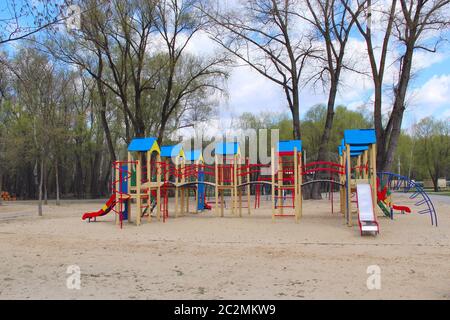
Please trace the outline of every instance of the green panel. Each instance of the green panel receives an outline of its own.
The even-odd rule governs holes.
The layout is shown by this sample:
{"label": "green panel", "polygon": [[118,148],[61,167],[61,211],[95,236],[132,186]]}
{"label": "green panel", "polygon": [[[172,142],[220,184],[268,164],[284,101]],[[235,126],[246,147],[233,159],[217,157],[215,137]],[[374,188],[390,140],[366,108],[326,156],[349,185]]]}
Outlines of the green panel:
{"label": "green panel", "polygon": [[390,211],[385,205],[382,201],[378,201],[378,205],[381,209],[385,215],[385,216],[389,217],[391,216],[391,212]]}
{"label": "green panel", "polygon": [[131,177],[131,186],[135,187],[136,185],[136,170],[133,170],[132,168]]}

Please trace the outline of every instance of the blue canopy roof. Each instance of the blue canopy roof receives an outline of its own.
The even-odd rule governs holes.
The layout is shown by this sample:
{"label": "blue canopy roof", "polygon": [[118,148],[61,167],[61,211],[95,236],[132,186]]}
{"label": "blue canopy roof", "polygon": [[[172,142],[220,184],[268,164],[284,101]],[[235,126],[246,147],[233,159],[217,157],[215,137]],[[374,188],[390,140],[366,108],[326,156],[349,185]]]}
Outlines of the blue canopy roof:
{"label": "blue canopy roof", "polygon": [[156,143],[157,139],[152,137],[145,137],[140,138],[133,138],[129,145],[128,146],[128,151],[133,152],[145,152],[151,150],[155,143]]}
{"label": "blue canopy roof", "polygon": [[279,141],[278,144],[278,151],[279,153],[288,152],[293,152],[295,147],[297,150],[297,152],[301,152],[302,150],[302,141],[300,140],[286,140],[282,141]]}
{"label": "blue canopy roof", "polygon": [[[350,153],[351,157],[353,157],[361,155],[363,152],[364,151],[369,149],[368,146],[350,146]],[[345,145],[340,145],[339,144],[338,149],[339,156],[343,156],[342,155],[343,150],[345,150]]]}
{"label": "blue canopy roof", "polygon": [[185,151],[185,159],[189,161],[196,161],[200,159],[201,157],[201,150],[188,150],[190,151]]}
{"label": "blue canopy roof", "polygon": [[215,153],[218,155],[235,155],[239,153],[239,143],[237,142],[230,142],[226,143],[220,142],[221,143],[217,143],[215,149]]}
{"label": "blue canopy roof", "polygon": [[371,144],[375,144],[376,142],[376,137],[375,130],[373,129],[353,129],[349,130],[345,130],[344,133],[344,142],[345,144],[349,144],[351,146],[367,146]]}
{"label": "blue canopy roof", "polygon": [[161,149],[161,157],[175,157],[179,155],[182,149],[182,145],[180,144],[176,144],[178,145],[166,146],[162,146]]}

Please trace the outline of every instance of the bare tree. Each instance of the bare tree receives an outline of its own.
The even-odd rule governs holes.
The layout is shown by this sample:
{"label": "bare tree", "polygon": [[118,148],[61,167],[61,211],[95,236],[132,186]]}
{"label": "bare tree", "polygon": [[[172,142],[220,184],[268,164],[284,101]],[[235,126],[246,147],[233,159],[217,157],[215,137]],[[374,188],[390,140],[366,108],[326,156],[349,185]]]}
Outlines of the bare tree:
{"label": "bare tree", "polygon": [[[377,169],[386,171],[391,167],[394,153],[398,143],[404,112],[406,108],[406,98],[412,70],[414,53],[418,50],[425,50],[429,52],[435,52],[442,39],[439,33],[449,25],[449,0],[392,0],[390,7],[381,10],[380,14],[384,16],[386,23],[383,40],[380,49],[374,42],[374,36],[372,32],[372,13],[375,1],[369,0],[358,0],[358,4],[364,6],[364,19],[358,19],[347,3],[346,8],[353,14],[358,29],[365,40],[374,84],[374,122],[377,138]],[[399,59],[399,74],[397,82],[394,86],[394,102],[386,124],[384,126],[382,113],[384,76],[387,68],[387,59],[388,49],[392,42],[395,36],[401,53]],[[375,58],[377,49],[379,58]],[[436,34],[430,36],[431,31]]]}
{"label": "bare tree", "polygon": [[385,171],[389,169],[393,162],[393,156],[398,144],[404,112],[406,108],[406,98],[413,68],[413,57],[415,52],[419,50],[424,50],[431,53],[435,53],[439,45],[443,39],[441,33],[450,26],[450,0],[400,0],[402,14],[394,21],[394,34],[398,42],[403,48],[403,52],[399,60],[399,77],[394,89],[394,101],[392,110],[383,132],[382,143],[379,147],[379,154],[381,152],[380,169]]}
{"label": "bare tree", "polygon": [[[355,70],[349,61],[344,60],[347,44],[356,19],[362,11],[362,6],[358,7],[352,14],[347,10],[350,0],[345,0],[343,4],[340,0],[305,0],[306,8],[305,12],[299,11],[298,15],[312,25],[313,31],[319,35],[318,40],[323,42],[324,49],[323,54],[319,56],[319,71],[316,76],[316,81],[321,81],[323,87],[328,89],[327,110],[325,125],[320,140],[319,148],[317,156],[317,161],[325,161],[327,156],[328,145],[333,124],[335,104],[342,71],[346,69]],[[321,198],[319,184],[315,184],[312,189],[311,198]]]}
{"label": "bare tree", "polygon": [[162,81],[165,92],[159,117],[158,142],[161,143],[169,120],[175,114],[175,121],[179,123],[179,121],[192,105],[190,103],[198,93],[207,90],[212,94],[216,91],[222,91],[220,81],[226,78],[227,74],[223,67],[228,64],[229,60],[226,55],[218,54],[204,58],[198,58],[185,53],[187,46],[194,36],[205,27],[207,20],[199,8],[202,1],[196,0],[181,1],[177,0],[161,0],[156,7],[156,22],[155,26],[164,43],[167,60],[163,69]]}
{"label": "bare tree", "polygon": [[309,58],[315,54],[317,50],[311,38],[305,37],[299,33],[300,18],[294,13],[299,1],[275,0],[255,0],[248,2],[234,10],[225,11],[219,8],[204,7],[204,11],[216,28],[211,33],[212,38],[231,53],[268,79],[281,87],[284,93],[293,118],[293,135],[295,139],[301,139],[300,120],[300,82],[303,71]]}
{"label": "bare tree", "polygon": [[68,16],[66,14],[69,1],[58,2],[47,0],[37,0],[33,2],[21,0],[4,0],[0,5],[0,12],[2,12],[0,19],[0,45],[15,41],[21,40],[27,38],[66,20]]}

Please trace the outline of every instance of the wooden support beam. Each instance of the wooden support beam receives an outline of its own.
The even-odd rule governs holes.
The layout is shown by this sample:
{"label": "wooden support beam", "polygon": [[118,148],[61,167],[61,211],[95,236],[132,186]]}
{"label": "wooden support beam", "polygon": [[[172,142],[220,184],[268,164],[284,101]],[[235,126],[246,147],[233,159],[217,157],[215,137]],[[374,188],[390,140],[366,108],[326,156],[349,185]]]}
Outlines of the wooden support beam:
{"label": "wooden support beam", "polygon": [[[156,184],[156,189],[157,197],[156,201],[157,207],[156,205],[157,213],[157,218],[159,222],[161,219],[161,163],[161,159],[160,154],[157,154],[157,163],[155,164]],[[148,188],[149,192],[148,197],[149,195],[149,199],[151,193],[150,188]]]}
{"label": "wooden support beam", "polygon": [[[131,153],[129,151],[127,154],[128,168],[127,168],[129,172],[128,174],[129,176],[127,180],[127,191],[129,195],[131,195],[131,191],[130,193],[131,187],[131,179],[133,170],[132,157]],[[131,214],[132,210],[131,204],[131,197],[127,200],[128,206],[128,222],[130,223],[132,222],[132,218]]]}
{"label": "wooden support beam", "polygon": [[303,205],[302,190],[303,176],[302,171],[303,173],[302,166],[302,152],[300,152],[299,155],[299,160],[298,168],[299,166],[298,190],[298,196],[299,214],[299,218],[303,217],[302,216],[302,203]]}
{"label": "wooden support beam", "polygon": [[141,208],[141,168],[142,162],[141,157],[142,159],[142,155],[139,151],[137,154],[136,167],[136,208],[137,206],[136,215],[136,224],[138,227],[141,223],[141,213],[142,215]]}
{"label": "wooden support beam", "polygon": [[178,217],[179,213],[178,207],[179,203],[179,198],[179,176],[178,177],[179,170],[179,162],[180,160],[178,156],[177,156],[175,160],[175,217]]}
{"label": "wooden support beam", "polygon": [[272,220],[275,221],[275,186],[276,188],[275,179],[275,153],[274,148],[272,145],[271,152],[271,171],[272,183],[271,187],[272,199]]}
{"label": "wooden support beam", "polygon": [[369,163],[369,170],[371,173],[371,177],[370,175],[372,188],[373,206],[374,214],[376,213],[377,203],[377,177],[376,156],[377,149],[376,148],[376,144],[373,144],[369,147],[371,159]]}
{"label": "wooden support beam", "polygon": [[219,191],[218,187],[219,183],[219,172],[218,161],[218,157],[219,156],[215,155],[215,167],[214,165],[215,171],[215,209],[216,215],[219,215]]}
{"label": "wooden support beam", "polygon": [[247,156],[246,161],[246,168],[247,172],[246,179],[247,184],[246,188],[247,194],[247,200],[248,206],[247,212],[249,216],[251,213],[251,208],[250,210],[251,204],[250,206],[251,198],[251,194],[250,196],[251,191],[250,182],[251,177],[249,159]]}
{"label": "wooden support beam", "polygon": [[297,224],[299,219],[299,215],[298,194],[299,196],[298,187],[298,158],[297,149],[298,148],[294,147],[294,155],[293,153],[294,161],[294,191],[293,189],[294,205],[295,221]]}
{"label": "wooden support beam", "polygon": [[[369,159],[368,160],[368,155],[369,151],[367,150],[366,149],[363,153],[363,164],[365,167],[368,163]],[[368,173],[364,168],[363,173],[363,179],[367,179],[368,177]]]}
{"label": "wooden support beam", "polygon": [[346,158],[346,183],[347,187],[346,194],[347,205],[346,216],[347,224],[350,228],[351,227],[353,223],[352,218],[351,195],[351,162],[350,149],[350,145],[347,144],[345,145],[346,149],[346,154],[345,152]]}

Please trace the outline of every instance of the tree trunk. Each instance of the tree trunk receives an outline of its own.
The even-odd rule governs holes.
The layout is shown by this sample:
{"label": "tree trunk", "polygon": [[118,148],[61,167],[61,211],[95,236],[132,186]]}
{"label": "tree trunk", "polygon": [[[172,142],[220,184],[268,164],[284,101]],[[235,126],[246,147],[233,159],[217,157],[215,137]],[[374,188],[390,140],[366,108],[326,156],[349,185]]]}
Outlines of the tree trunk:
{"label": "tree trunk", "polygon": [[59,179],[59,175],[58,171],[59,171],[58,165],[58,161],[56,158],[55,169],[55,175],[56,193],[56,205],[59,206],[60,204],[60,194]]}
{"label": "tree trunk", "polygon": [[84,192],[83,183],[83,168],[82,164],[81,155],[77,154],[75,156],[75,179],[74,183],[75,189],[74,187],[75,195],[79,198],[80,198]]}
{"label": "tree trunk", "polygon": [[99,176],[98,175],[100,163],[100,156],[101,156],[99,151],[95,152],[93,163],[92,161],[91,171],[90,192],[91,196],[95,198],[98,197]]}
{"label": "tree trunk", "polygon": [[161,120],[161,122],[159,130],[158,131],[157,142],[160,146],[162,143],[162,141],[164,136],[166,125],[167,125],[168,117],[164,116],[163,116]]}
{"label": "tree trunk", "polygon": [[2,193],[3,180],[3,176],[1,168],[0,169],[0,205],[2,205],[3,201],[2,203],[1,191]]}
{"label": "tree trunk", "polygon": [[382,86],[379,80],[375,79],[374,80],[374,125],[376,134],[377,144],[377,156],[376,161],[378,170],[381,171],[382,166],[384,162],[384,152],[385,148],[384,141],[384,129],[382,123]]}
{"label": "tree trunk", "polygon": [[111,134],[106,116],[106,108],[107,104],[106,95],[104,91],[104,87],[102,90],[103,83],[102,85],[101,80],[97,80],[97,84],[101,101],[101,109],[99,113],[102,126],[105,134],[108,150],[112,161],[116,161],[116,158],[114,146]]}
{"label": "tree trunk", "polygon": [[44,165],[44,180],[43,184],[44,190],[44,205],[48,205],[48,192],[47,188],[48,180],[48,174],[46,168],[46,162]]}
{"label": "tree trunk", "polygon": [[40,177],[39,181],[38,198],[38,215],[41,216],[43,215],[42,208],[43,190],[44,171],[44,162],[43,158],[41,158],[40,165]]}
{"label": "tree trunk", "polygon": [[109,193],[110,189],[111,189],[110,186],[111,167],[112,166],[107,166],[107,169],[104,180],[103,181],[103,186],[107,187],[106,188],[106,193]]}
{"label": "tree trunk", "polygon": [[410,43],[407,48],[401,64],[401,72],[398,85],[395,90],[395,94],[394,106],[389,121],[382,138],[382,146],[385,147],[381,150],[382,154],[382,161],[380,164],[379,171],[389,171],[392,165],[394,159],[393,158],[395,152],[398,144],[398,140],[400,136],[403,117],[405,109],[405,103],[407,91],[411,74],[412,62],[414,49],[414,45]]}
{"label": "tree trunk", "polygon": [[101,122],[106,138],[108,148],[112,161],[116,161],[116,158],[114,146],[112,139],[111,134],[106,116],[107,104],[107,100],[104,83],[102,82],[103,72],[103,61],[100,49],[97,50],[98,62],[98,67],[96,81],[97,89],[99,94],[101,106],[100,111],[100,118]]}
{"label": "tree trunk", "polygon": [[300,121],[299,108],[299,104],[298,97],[293,99],[293,105],[291,109],[293,120],[293,138],[296,140],[301,140],[301,134]]}
{"label": "tree trunk", "polygon": [[[331,84],[327,106],[327,113],[326,117],[325,126],[321,137],[317,159],[317,161],[326,161],[327,159],[328,145],[335,115],[334,110],[335,102],[337,91],[337,81],[333,81]],[[319,183],[314,183],[311,188],[311,193],[310,198],[319,200],[323,198],[320,191],[321,184]],[[316,179],[316,173],[313,178]]]}

